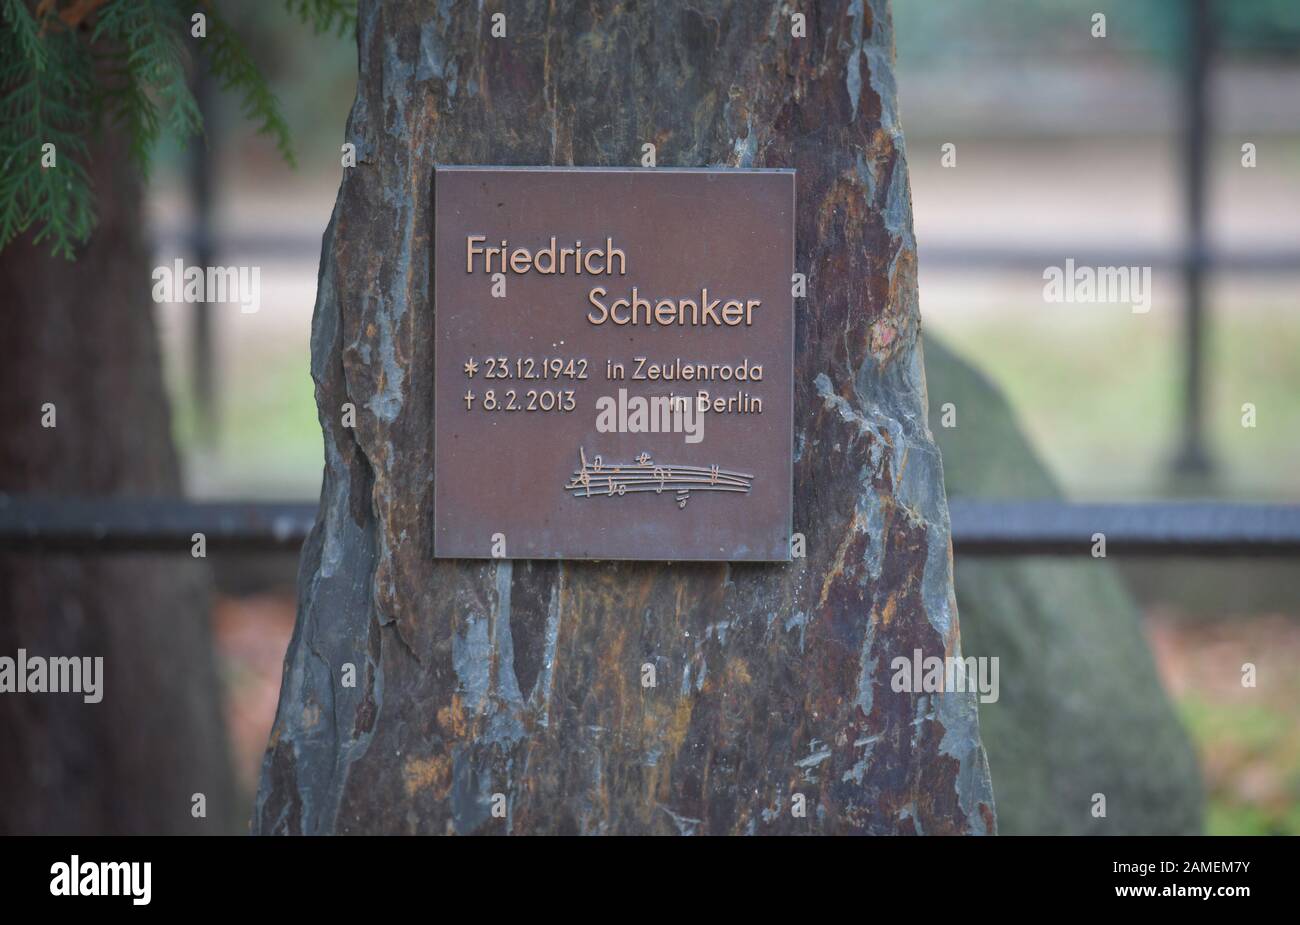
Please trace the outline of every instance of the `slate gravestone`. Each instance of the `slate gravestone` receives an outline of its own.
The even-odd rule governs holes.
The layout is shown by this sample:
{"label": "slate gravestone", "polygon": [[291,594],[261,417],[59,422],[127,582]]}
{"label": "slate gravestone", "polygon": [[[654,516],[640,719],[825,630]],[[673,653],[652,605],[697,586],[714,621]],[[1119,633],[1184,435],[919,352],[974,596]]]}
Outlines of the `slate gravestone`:
{"label": "slate gravestone", "polygon": [[[926,419],[909,190],[892,75],[892,40],[886,3],[819,3],[808,11],[806,38],[796,37],[781,6],[706,2],[689,5],[510,3],[504,38],[491,36],[493,7],[359,4],[360,84],[345,138],[357,146],[358,164],[346,171],[324,245],[311,351],[326,458],[320,519],[302,553],[299,612],[252,826],[256,832],[601,833],[989,833],[996,825],[974,694],[894,690],[893,658],[961,654],[941,465]],[[791,561],[691,563],[435,558],[436,497],[444,487],[434,444],[447,425],[437,401],[444,357],[435,353],[435,165],[638,166],[650,150],[663,166],[795,170],[794,268],[807,282],[794,301]],[[357,666],[357,686],[340,684],[346,664]],[[356,427],[344,426],[344,405],[356,407]],[[755,262],[754,282],[775,269]]]}

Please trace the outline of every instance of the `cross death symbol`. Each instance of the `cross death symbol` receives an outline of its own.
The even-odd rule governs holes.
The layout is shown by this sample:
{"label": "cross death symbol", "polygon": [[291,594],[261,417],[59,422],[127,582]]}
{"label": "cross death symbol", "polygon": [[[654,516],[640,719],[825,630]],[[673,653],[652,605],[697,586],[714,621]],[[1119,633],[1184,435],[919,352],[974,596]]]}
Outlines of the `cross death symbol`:
{"label": "cross death symbol", "polygon": [[465,401],[467,410],[471,409],[474,398],[474,394],[472,390],[470,390],[465,393],[464,400]]}

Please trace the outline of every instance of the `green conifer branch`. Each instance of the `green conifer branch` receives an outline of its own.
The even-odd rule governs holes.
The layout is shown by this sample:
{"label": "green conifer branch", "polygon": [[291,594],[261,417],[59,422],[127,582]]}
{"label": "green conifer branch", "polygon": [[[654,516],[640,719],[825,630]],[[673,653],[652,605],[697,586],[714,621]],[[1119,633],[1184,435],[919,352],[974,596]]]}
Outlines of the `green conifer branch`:
{"label": "green conifer branch", "polygon": [[[195,3],[182,0],[117,0],[73,6],[30,0],[0,0],[0,250],[29,230],[36,242],[47,241],[54,253],[72,259],[77,245],[87,240],[95,224],[94,197],[88,166],[87,140],[105,117],[125,126],[132,158],[142,172],[147,172],[152,151],[166,132],[183,140],[202,131],[202,117],[190,89],[190,25]],[[222,88],[238,95],[244,115],[269,137],[287,163],[296,164],[288,129],[273,91],[229,24],[209,1],[198,8],[208,19],[208,33],[199,47],[207,53],[209,67]],[[340,36],[356,25],[355,0],[284,0],[288,12],[318,33],[334,32]]]}

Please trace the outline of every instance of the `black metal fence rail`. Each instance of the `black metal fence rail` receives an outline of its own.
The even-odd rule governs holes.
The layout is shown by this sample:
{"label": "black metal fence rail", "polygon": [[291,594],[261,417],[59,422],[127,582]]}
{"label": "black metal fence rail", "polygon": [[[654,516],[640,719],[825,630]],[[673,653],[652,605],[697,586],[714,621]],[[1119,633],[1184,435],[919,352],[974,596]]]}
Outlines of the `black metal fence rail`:
{"label": "black metal fence rail", "polygon": [[[1300,505],[1258,504],[1205,501],[1083,504],[1054,501],[978,501],[957,499],[950,501],[954,553],[967,556],[1092,555],[1097,534],[1104,534],[1106,555],[1179,556],[1300,556]],[[297,550],[311,529],[318,507],[312,503],[258,502],[205,502],[139,498],[77,499],[0,496],[0,551],[41,553],[156,552],[190,553],[199,533],[208,551]]]}
{"label": "black metal fence rail", "polygon": [[294,551],[303,543],[318,511],[315,503],[256,502],[198,502],[168,498],[115,498],[85,499],[0,496],[0,549],[51,552],[191,552],[197,534],[202,534],[206,549],[277,550]]}
{"label": "black metal fence rail", "polygon": [[1237,503],[1210,501],[1182,501],[1127,503],[1071,503],[1056,501],[981,501],[954,499],[949,502],[955,553],[968,555],[1007,556],[1033,554],[1092,555],[1096,534],[1104,534],[1106,554],[1157,556],[1300,556],[1300,505]]}

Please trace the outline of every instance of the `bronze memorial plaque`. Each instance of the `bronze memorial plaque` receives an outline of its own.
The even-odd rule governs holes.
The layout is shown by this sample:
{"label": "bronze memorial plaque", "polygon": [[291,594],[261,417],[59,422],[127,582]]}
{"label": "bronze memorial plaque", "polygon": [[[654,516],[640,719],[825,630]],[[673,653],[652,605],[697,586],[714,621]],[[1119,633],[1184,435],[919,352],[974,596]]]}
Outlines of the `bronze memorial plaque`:
{"label": "bronze memorial plaque", "polygon": [[790,558],[792,483],[794,172],[787,170],[437,167],[435,174],[434,297],[435,324],[434,553],[437,557],[780,561]]}

